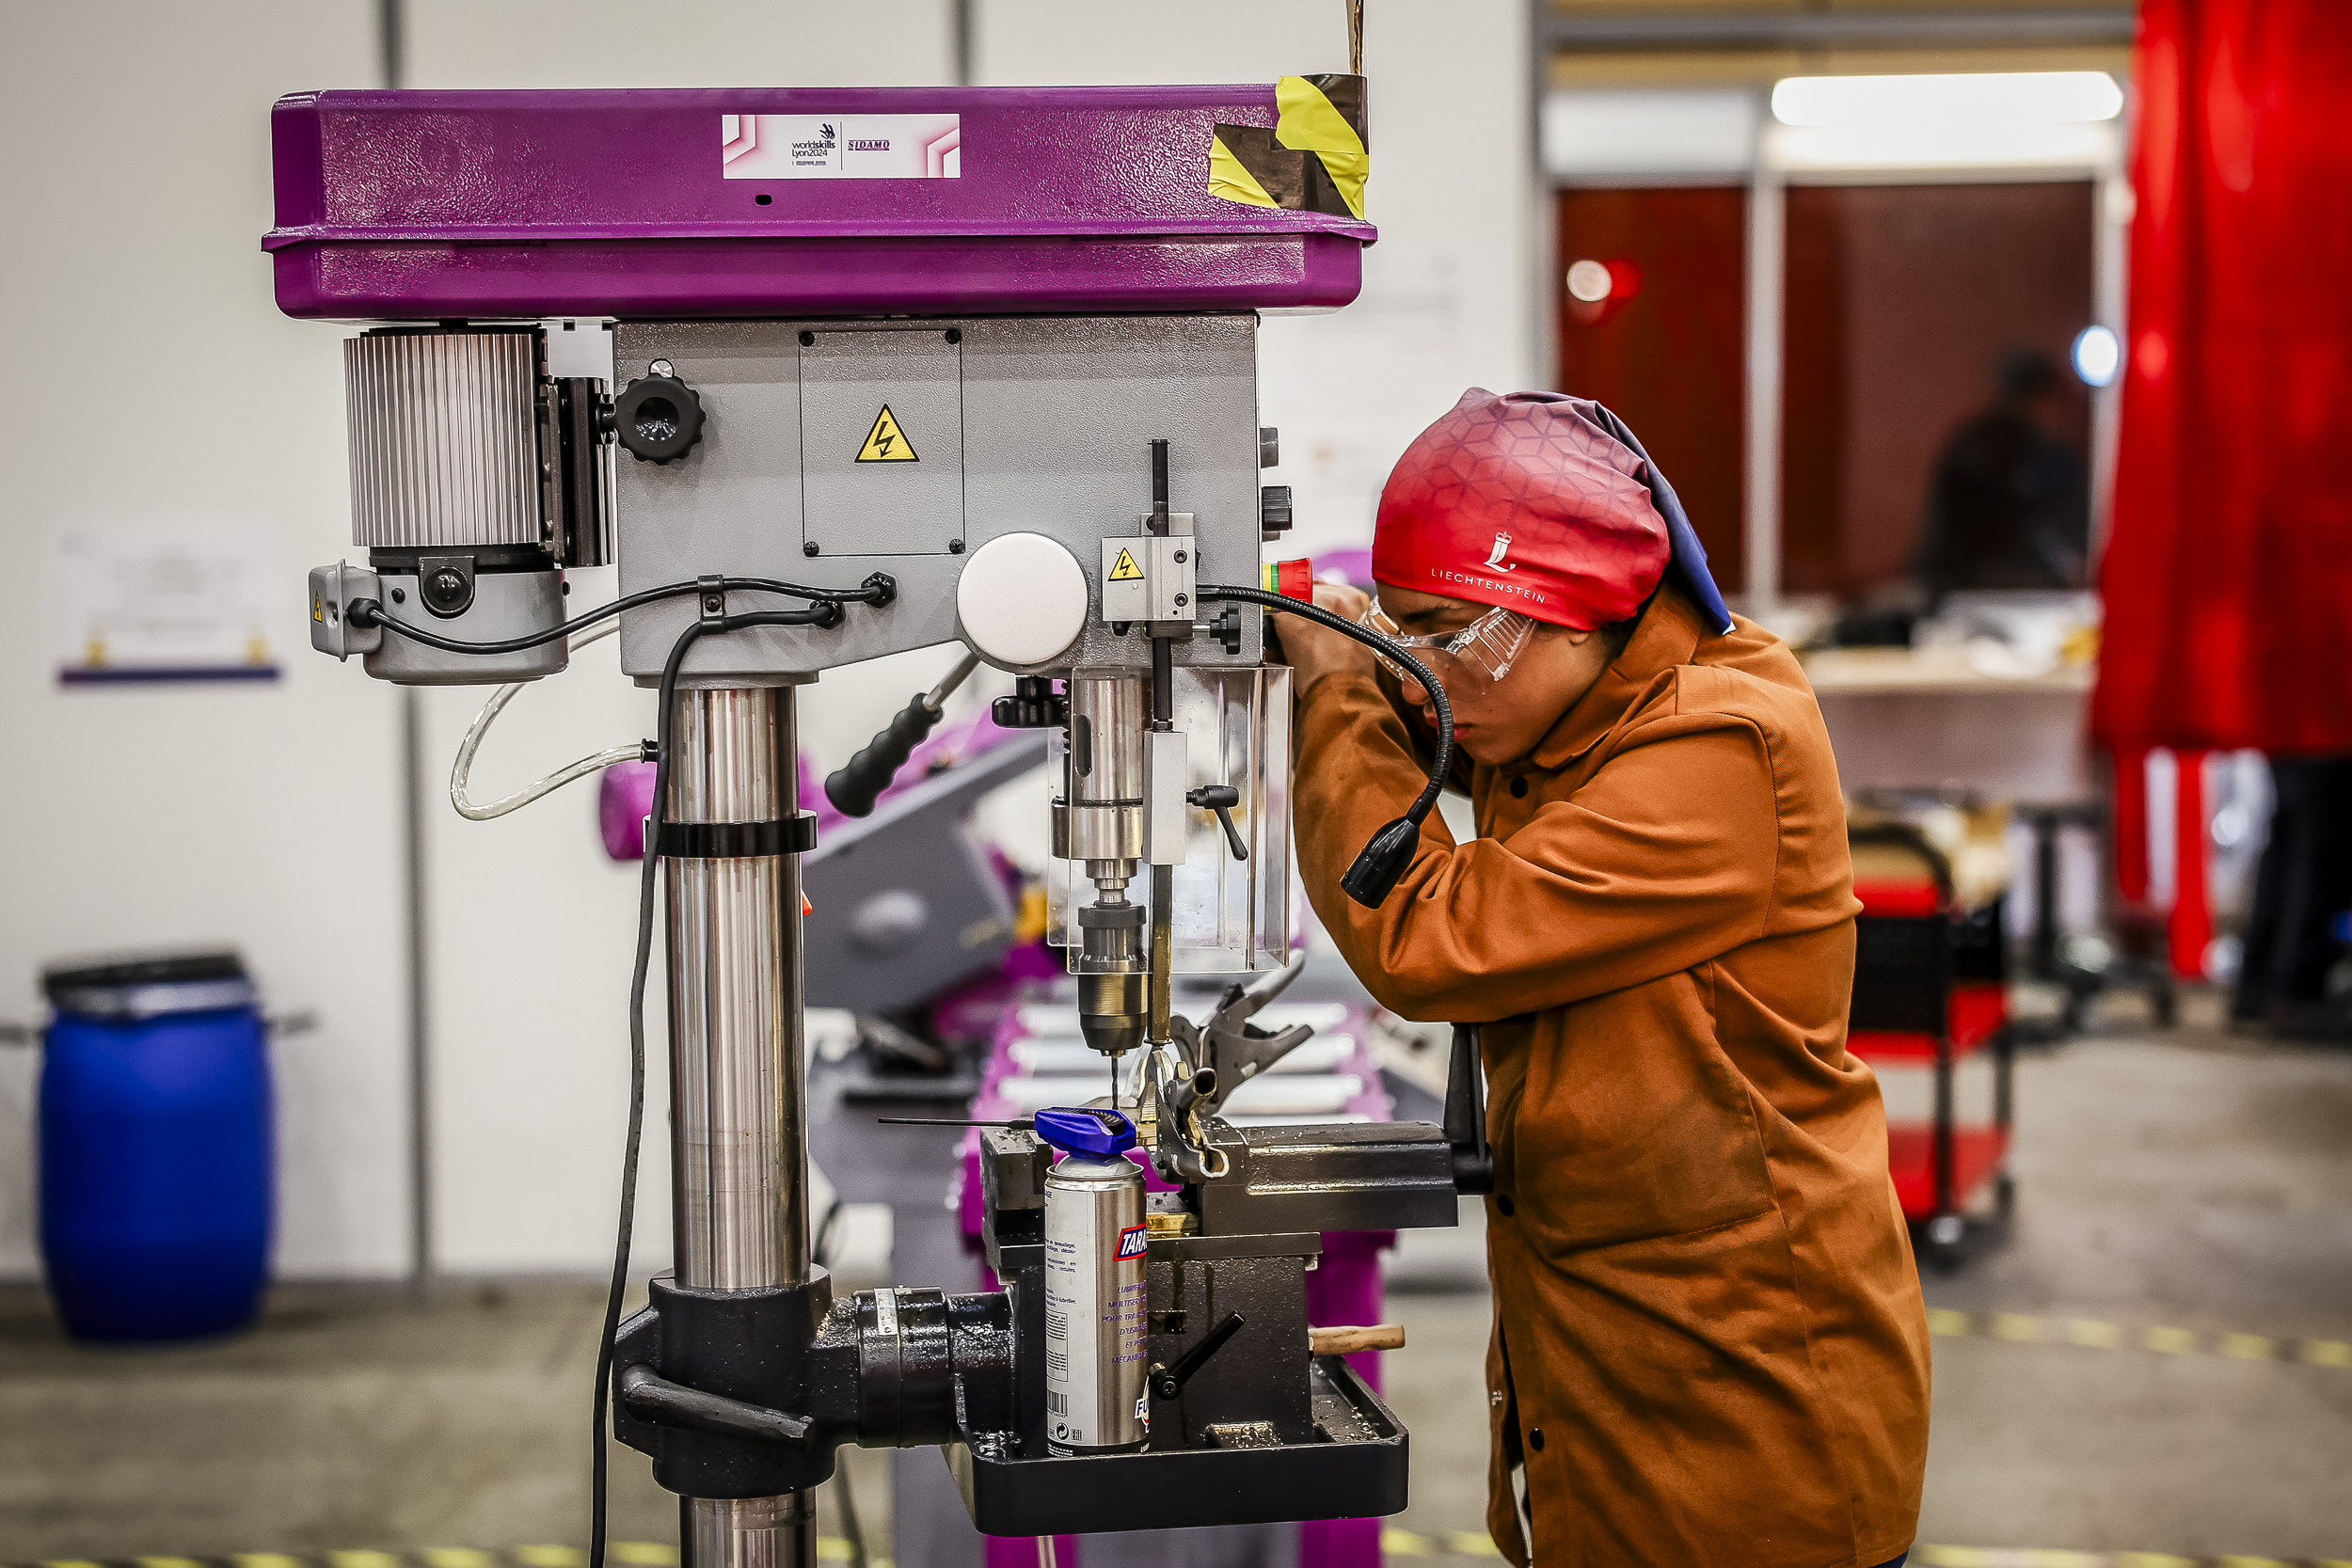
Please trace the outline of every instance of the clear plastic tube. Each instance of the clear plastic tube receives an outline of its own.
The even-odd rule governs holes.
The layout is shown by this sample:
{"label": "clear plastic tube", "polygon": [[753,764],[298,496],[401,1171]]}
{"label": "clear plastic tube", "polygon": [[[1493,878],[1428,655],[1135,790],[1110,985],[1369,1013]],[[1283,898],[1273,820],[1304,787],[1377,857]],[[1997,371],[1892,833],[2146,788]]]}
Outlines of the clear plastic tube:
{"label": "clear plastic tube", "polygon": [[[576,761],[515,792],[492,801],[477,803],[469,799],[467,789],[472,762],[494,720],[527,683],[514,683],[499,688],[471,723],[458,749],[451,775],[450,797],[453,808],[469,820],[488,820],[513,812],[576,780],[620,762],[643,760],[643,742],[613,747]],[[570,640],[569,650],[574,652],[617,631],[620,623],[615,619]]]}

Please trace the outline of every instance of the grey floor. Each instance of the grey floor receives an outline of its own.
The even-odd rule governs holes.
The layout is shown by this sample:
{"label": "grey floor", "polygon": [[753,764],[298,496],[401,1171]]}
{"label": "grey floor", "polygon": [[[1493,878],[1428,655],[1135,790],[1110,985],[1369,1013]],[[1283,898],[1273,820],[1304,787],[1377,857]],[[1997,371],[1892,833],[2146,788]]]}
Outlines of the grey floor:
{"label": "grey floor", "polygon": [[[2113,1017],[2093,1037],[2022,1061],[2019,1077],[2018,1209],[2011,1230],[1956,1273],[1929,1279],[1937,1322],[1935,1413],[1923,1543],[2352,1560],[2352,1053],[2243,1043],[2192,1023],[2164,1037]],[[588,1386],[598,1293],[585,1285],[510,1285],[454,1288],[423,1311],[377,1291],[282,1288],[259,1333],[222,1345],[155,1351],[89,1351],[60,1338],[37,1291],[0,1291],[0,1560],[573,1543],[583,1537]],[[1486,1327],[1474,1231],[1422,1233],[1398,1260],[1391,1306],[1411,1344],[1389,1362],[1390,1399],[1414,1433],[1413,1499],[1391,1541],[1398,1552],[1466,1550],[1481,1528],[1484,1454],[1478,1371]],[[625,1451],[614,1462],[615,1538],[670,1541],[675,1507]],[[852,1470],[874,1547],[887,1552],[887,1467],[858,1453]],[[1915,1104],[1922,1085],[1889,1080],[1890,1102]],[[840,1532],[829,1497],[821,1529]]]}

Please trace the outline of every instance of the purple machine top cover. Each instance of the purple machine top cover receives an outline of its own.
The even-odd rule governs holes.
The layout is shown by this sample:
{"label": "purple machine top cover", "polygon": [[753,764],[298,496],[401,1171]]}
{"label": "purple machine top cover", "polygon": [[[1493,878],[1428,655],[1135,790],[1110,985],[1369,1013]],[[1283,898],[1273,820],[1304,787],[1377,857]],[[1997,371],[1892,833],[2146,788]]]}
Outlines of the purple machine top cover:
{"label": "purple machine top cover", "polygon": [[511,319],[573,315],[639,319],[1336,309],[1356,297],[1370,225],[1322,214],[1243,205],[1209,194],[1208,155],[1216,123],[1272,127],[1279,118],[1272,86],[1115,87],[312,92],[281,98],[272,114],[277,225],[267,237],[280,309],[293,316],[372,320]]}

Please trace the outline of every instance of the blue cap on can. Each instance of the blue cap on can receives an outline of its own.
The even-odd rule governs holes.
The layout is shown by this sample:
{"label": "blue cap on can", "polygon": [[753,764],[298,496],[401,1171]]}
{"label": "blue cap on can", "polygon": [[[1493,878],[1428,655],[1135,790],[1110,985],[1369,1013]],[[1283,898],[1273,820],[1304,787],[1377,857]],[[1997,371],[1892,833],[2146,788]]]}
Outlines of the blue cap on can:
{"label": "blue cap on can", "polygon": [[1036,1112],[1033,1130],[1042,1141],[1065,1151],[1104,1157],[1118,1155],[1137,1147],[1138,1140],[1133,1121],[1123,1113],[1106,1109],[1054,1108]]}

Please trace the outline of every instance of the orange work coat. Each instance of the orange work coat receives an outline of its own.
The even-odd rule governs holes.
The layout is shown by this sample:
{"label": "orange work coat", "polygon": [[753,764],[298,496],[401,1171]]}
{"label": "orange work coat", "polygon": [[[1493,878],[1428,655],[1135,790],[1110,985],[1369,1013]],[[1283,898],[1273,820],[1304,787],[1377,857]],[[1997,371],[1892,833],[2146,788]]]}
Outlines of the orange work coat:
{"label": "orange work coat", "polygon": [[1544,1568],[1873,1568],[1908,1549],[1915,1525],[1928,1440],[1929,1351],[1921,1291],[1888,1170],[1885,1119],[1874,1074],[1846,1050],[1857,913],[1836,764],[1811,689],[1786,645],[1748,621],[1712,637],[1671,591],[1655,599],[1623,653],[1523,762],[1465,771],[1480,837],[1460,845],[1433,812],[1408,870],[1379,910],[1361,909],[1338,881],[1372,832],[1399,814],[1425,781],[1424,730],[1372,674],[1327,674],[1300,695],[1295,817],[1300,869],[1314,906],[1358,975],[1383,1005],[1410,1019],[1482,1023],[1497,1183],[1487,1210],[1494,1313],[1486,1390],[1492,1426],[1488,1528],[1507,1559],[1529,1563],[1510,1472],[1525,1465],[1534,1560]]}

